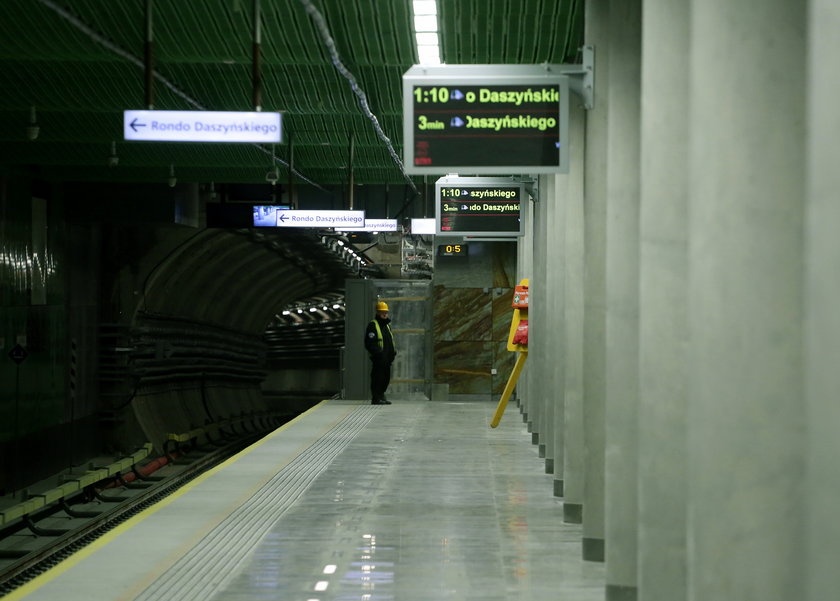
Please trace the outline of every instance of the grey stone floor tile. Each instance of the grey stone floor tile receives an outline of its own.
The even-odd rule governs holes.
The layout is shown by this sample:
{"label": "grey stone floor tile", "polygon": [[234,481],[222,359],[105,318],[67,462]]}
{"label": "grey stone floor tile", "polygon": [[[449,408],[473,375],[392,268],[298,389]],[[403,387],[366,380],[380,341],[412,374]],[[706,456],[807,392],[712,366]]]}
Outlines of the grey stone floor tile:
{"label": "grey stone floor tile", "polygon": [[581,527],[562,523],[562,501],[552,496],[552,482],[518,414],[511,409],[495,431],[487,425],[495,407],[478,403],[397,403],[383,409],[329,466],[255,548],[236,577],[213,597],[214,601],[294,600],[309,601],[427,601],[434,600],[491,601],[602,600],[604,596],[604,565],[584,563],[581,558]]}

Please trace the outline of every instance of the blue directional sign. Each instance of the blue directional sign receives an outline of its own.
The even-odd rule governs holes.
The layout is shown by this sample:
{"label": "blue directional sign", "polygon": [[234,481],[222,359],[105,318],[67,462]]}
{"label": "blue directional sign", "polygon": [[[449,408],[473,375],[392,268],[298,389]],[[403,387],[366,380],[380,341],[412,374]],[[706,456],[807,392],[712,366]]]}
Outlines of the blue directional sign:
{"label": "blue directional sign", "polygon": [[128,110],[124,112],[124,140],[187,142],[256,143],[280,143],[282,138],[281,131],[281,114],[276,112],[185,111]]}

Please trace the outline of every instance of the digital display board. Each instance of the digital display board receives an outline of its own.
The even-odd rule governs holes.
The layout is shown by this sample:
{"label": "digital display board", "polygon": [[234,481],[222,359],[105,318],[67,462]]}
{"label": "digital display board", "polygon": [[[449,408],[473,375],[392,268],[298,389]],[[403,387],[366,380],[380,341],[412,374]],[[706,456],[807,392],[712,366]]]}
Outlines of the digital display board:
{"label": "digital display board", "polygon": [[436,226],[438,235],[479,236],[485,235],[506,237],[520,236],[524,234],[524,225],[528,198],[524,183],[514,181],[508,178],[468,177],[448,176],[440,179],[435,183],[436,201]]}
{"label": "digital display board", "polygon": [[403,75],[404,113],[404,167],[409,174],[465,172],[479,174],[559,173],[568,171],[568,107],[569,87],[568,76],[543,66],[523,65],[443,65],[414,67]]}

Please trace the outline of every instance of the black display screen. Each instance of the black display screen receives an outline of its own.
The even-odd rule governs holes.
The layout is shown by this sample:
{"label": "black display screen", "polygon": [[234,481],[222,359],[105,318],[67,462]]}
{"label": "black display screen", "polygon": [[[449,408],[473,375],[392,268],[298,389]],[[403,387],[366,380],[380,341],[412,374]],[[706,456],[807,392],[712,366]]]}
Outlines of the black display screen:
{"label": "black display screen", "polygon": [[521,204],[521,186],[461,186],[441,185],[439,197],[440,230],[441,234],[476,233],[495,233],[516,234],[520,232]]}
{"label": "black display screen", "polygon": [[559,85],[412,85],[413,115],[413,167],[456,167],[460,166],[507,167],[558,166],[560,162],[561,133],[560,128],[561,89]]}

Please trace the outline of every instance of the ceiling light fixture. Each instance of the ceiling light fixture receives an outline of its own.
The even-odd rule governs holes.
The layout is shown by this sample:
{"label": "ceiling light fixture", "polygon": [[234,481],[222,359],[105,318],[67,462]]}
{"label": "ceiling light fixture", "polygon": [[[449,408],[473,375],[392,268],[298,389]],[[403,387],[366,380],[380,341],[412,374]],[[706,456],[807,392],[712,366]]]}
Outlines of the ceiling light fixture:
{"label": "ceiling light fixture", "polygon": [[119,162],[119,158],[117,154],[116,147],[116,142],[112,140],[111,145],[111,150],[107,160],[107,165],[110,167],[116,167]]}
{"label": "ceiling light fixture", "polygon": [[413,0],[412,5],[413,9],[415,38],[419,62],[426,65],[441,64],[441,58],[437,14],[437,0]]}
{"label": "ceiling light fixture", "polygon": [[36,110],[35,106],[30,106],[30,115],[29,122],[26,129],[27,138],[32,141],[38,138],[40,131],[40,127],[37,121],[37,117]]}
{"label": "ceiling light fixture", "polygon": [[271,169],[266,174],[265,178],[272,186],[276,185],[276,184],[280,177],[278,168],[276,167],[275,158],[275,145],[271,144]]}

